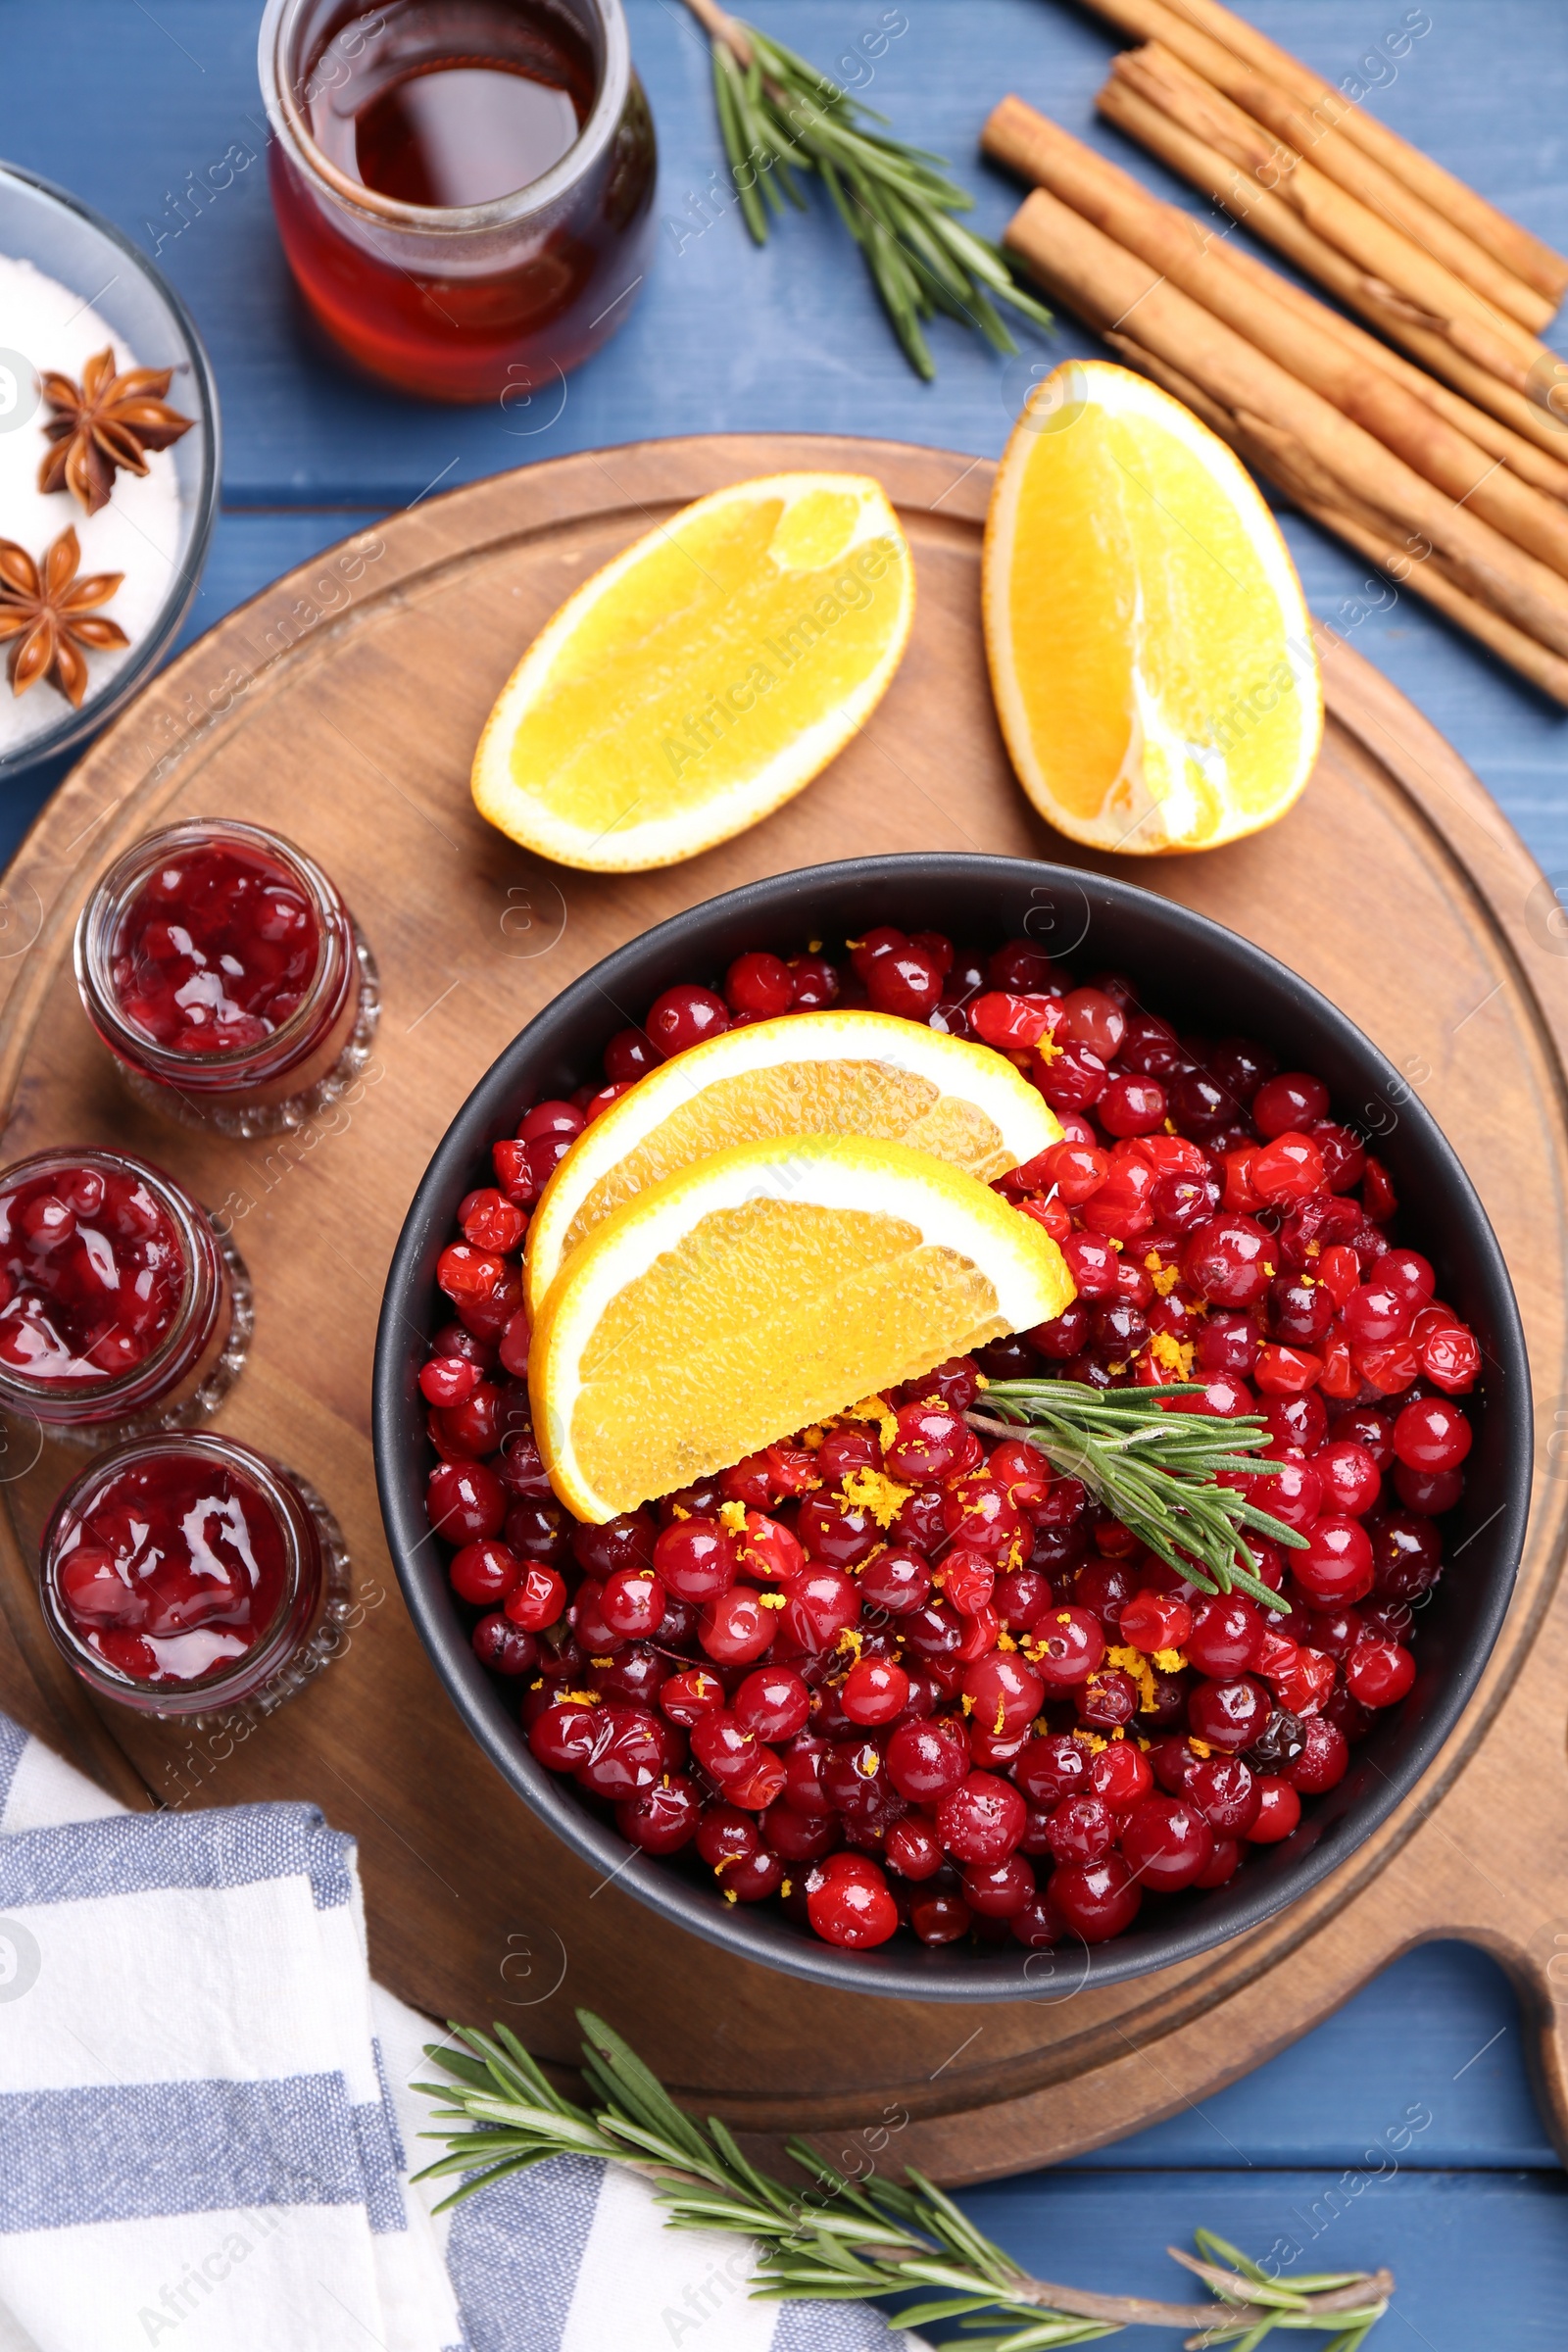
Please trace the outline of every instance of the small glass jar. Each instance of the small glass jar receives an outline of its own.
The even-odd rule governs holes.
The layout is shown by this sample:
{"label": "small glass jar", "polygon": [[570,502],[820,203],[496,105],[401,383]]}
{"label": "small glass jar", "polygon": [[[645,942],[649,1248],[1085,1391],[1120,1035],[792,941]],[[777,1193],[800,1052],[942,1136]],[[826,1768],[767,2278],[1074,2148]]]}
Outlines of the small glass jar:
{"label": "small glass jar", "polygon": [[376,966],[336,888],[314,860],[278,834],[235,820],[200,818],[165,828],[139,839],[102,877],[82,909],[74,939],[74,969],[83,1005],[136,1099],[179,1124],[252,1138],[298,1128],[343,1093],[368,1057],[380,1006]]}
{"label": "small glass jar", "polygon": [[94,1148],[42,1152],[0,1171],[0,1409],[13,1422],[29,1422],[64,1441],[97,1446],[201,1420],[223,1401],[243,1362],[252,1330],[252,1289],[242,1259],[198,1203],[170,1176],[129,1155]]}
{"label": "small glass jar", "polygon": [[246,1445],[214,1433],[166,1435],[132,1442],[94,1458],[60,1496],[41,1542],[39,1596],[48,1630],[72,1667],[94,1691],[145,1714],[188,1718],[233,1714],[264,1716],[308,1683],[337,1648],[350,1604],[349,1556],[336,1521],[307,1481]]}
{"label": "small glass jar", "polygon": [[565,398],[564,379],[626,318],[650,264],[657,153],[652,117],[632,65],[622,0],[268,0],[259,42],[260,78],[271,132],[268,172],[284,253],[307,305],[325,330],[361,366],[409,391],[453,402],[497,402],[509,414],[505,431],[538,432],[554,422]]}

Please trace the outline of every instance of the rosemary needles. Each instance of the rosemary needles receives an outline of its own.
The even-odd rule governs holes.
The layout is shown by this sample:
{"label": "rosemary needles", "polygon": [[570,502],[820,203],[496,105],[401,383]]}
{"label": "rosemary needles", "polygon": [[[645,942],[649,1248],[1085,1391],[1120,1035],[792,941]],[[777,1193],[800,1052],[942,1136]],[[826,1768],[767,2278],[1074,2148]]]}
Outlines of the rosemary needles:
{"label": "rosemary needles", "polygon": [[1182,2305],[1075,2289],[1036,2279],[973,2227],[957,2205],[912,2166],[896,2179],[875,2169],[853,2180],[799,2138],[787,2143],[802,2180],[791,2186],[750,2162],[720,2120],[703,2126],[677,2106],[636,2053],[601,2020],[579,2009],[589,2111],[563,2098],[513,2033],[498,2023],[493,2036],[454,2027],[463,2048],[428,2047],[426,2054],[451,2080],[416,2086],[437,2102],[430,2137],[447,2142],[447,2152],[419,2177],[460,2176],[448,2205],[557,2155],[585,2155],[627,2167],[651,2180],[672,2228],[736,2232],[758,2249],[753,2295],[771,2299],[851,2300],[916,2293],[917,2301],[890,2316],[890,2326],[911,2328],[957,2317],[966,2352],[1032,2352],[1102,2338],[1130,2325],[1191,2328],[1191,2346],[1234,2345],[1250,2352],[1277,2328],[1329,2335],[1326,2352],[1355,2352],[1387,2307],[1396,2282],[1387,2271],[1320,2275],[1282,2282],[1209,2231],[1197,2232],[1198,2256],[1168,2249],[1214,2296],[1208,2304]]}
{"label": "rosemary needles", "polygon": [[713,84],[721,133],[740,207],[755,242],[767,241],[770,212],[781,217],[786,200],[803,211],[806,202],[796,173],[815,172],[861,254],[909,365],[928,381],[936,372],[922,325],[939,310],[981,333],[999,354],[1017,349],[995,305],[1000,301],[1042,326],[1053,315],[1017,284],[1001,250],[963,225],[956,216],[972,208],[973,198],[940,170],[944,159],[888,135],[887,121],[785,45],[726,14],[713,0],[686,0],[711,37]]}

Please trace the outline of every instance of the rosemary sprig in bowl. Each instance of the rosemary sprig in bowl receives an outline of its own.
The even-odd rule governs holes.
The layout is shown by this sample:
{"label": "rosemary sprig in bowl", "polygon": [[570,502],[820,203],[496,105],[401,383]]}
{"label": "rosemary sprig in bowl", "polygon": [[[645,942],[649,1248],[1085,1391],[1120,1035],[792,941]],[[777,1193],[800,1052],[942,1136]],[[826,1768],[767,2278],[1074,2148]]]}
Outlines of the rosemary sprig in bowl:
{"label": "rosemary sprig in bowl", "polygon": [[914,369],[929,381],[936,371],[922,326],[938,310],[980,332],[999,354],[1017,350],[995,306],[999,300],[1041,326],[1052,323],[1052,314],[1015,282],[1002,249],[975,234],[954,216],[972,209],[973,198],[939,169],[945,159],[889,135],[887,121],[782,43],[730,16],[713,0],[686,0],[710,36],[715,105],[731,175],[748,228],[758,245],[768,239],[768,210],[781,217],[785,201],[806,209],[796,172],[817,174],[865,262],[902,347]]}
{"label": "rosemary sprig in bowl", "polygon": [[1020,1438],[1039,1448],[1058,1473],[1078,1477],[1149,1548],[1190,1582],[1209,1592],[1241,1591],[1275,1612],[1290,1606],[1259,1578],[1257,1556],[1245,1539],[1249,1530],[1288,1549],[1305,1548],[1306,1538],[1260,1508],[1222,1477],[1278,1475],[1280,1464],[1259,1457],[1272,1433],[1257,1415],[1232,1418],[1166,1410],[1169,1401],[1201,1396],[1201,1387],[1188,1383],[1102,1390],[1063,1379],[991,1382],[983,1395],[986,1411],[967,1414],[971,1427],[988,1437]]}
{"label": "rosemary sprig in bowl", "polygon": [[718,2118],[702,2125],[678,2107],[635,2052],[596,2016],[577,2011],[584,2034],[582,2072],[596,2106],[580,2108],[559,2093],[512,2031],[497,2023],[493,2035],[454,2027],[461,2048],[428,2045],[426,2055],[450,2080],[415,2086],[437,2102],[428,2138],[445,2141],[447,2151],[416,2178],[460,2177],[446,2207],[559,2155],[587,2156],[628,2168],[651,2181],[672,2229],[731,2230],[758,2247],[752,2293],[763,2299],[851,2300],[917,2296],[889,2316],[890,2328],[912,2328],[957,2318],[967,2352],[1027,2352],[1100,2339],[1132,2325],[1191,2328],[1190,2348],[1234,2344],[1250,2352],[1277,2328],[1329,2335],[1326,2352],[1355,2352],[1387,2307],[1396,2283],[1390,2272],[1323,2274],[1282,2284],[1221,2238],[1199,2230],[1196,2256],[1168,2249],[1214,2296],[1207,2304],[1179,2304],[1081,2290],[1035,2278],[972,2226],[954,2201],[911,2166],[897,2180],[872,2171],[853,2181],[800,2138],[787,2143],[804,2184],[792,2187],[750,2162]]}

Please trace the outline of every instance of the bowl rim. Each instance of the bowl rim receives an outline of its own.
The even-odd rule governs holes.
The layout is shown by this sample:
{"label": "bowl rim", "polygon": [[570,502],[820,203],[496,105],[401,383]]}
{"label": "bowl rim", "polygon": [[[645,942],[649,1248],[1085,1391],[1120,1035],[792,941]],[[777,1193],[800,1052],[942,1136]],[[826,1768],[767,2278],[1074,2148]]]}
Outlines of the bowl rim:
{"label": "bowl rim", "polygon": [[132,263],[168,309],[185,345],[199,397],[196,423],[201,435],[202,469],[193,504],[190,541],[156,622],[101,695],[88,698],[80,710],[70,710],[54,729],[26,740],[10,753],[0,753],[0,778],[11,779],[74,747],[116,718],[156,670],[172,644],[197,593],[216,524],[221,489],[221,429],[217,382],[211,360],[186,303],[149,258],[111,219],[45,176],[9,161],[0,161],[0,183],[10,180],[33,189],[83,221]]}
{"label": "bowl rim", "polygon": [[1435,1154],[1466,1214],[1467,1242],[1494,1313],[1501,1374],[1487,1404],[1504,1423],[1495,1555],[1503,1565],[1478,1616],[1471,1650],[1437,1692],[1405,1754],[1356,1805],[1356,1834],[1340,1838],[1336,1821],[1276,1879],[1242,1882],[1223,1918],[1202,1905],[1143,1937],[1074,1947],[995,1947],[959,1971],[941,1971],[944,1956],[886,1946],[859,1955],[808,1938],[769,1912],[725,1908],[662,1865],[628,1872],[636,1848],[575,1802],[570,1785],[535,1762],[452,1605],[445,1577],[430,1573],[429,1529],[408,1487],[422,1405],[411,1403],[407,1330],[428,1324],[428,1300],[409,1305],[433,1261],[432,1236],[449,1237],[451,1211],[469,1182],[481,1137],[486,1145],[518,1101],[521,1069],[572,1028],[584,1004],[625,1001],[624,978],[661,950],[678,949],[721,915],[753,913],[776,935],[807,923],[813,894],[878,877],[891,890],[973,875],[1042,893],[1064,886],[1136,913],[1142,903],[1157,908],[1200,955],[1218,946],[1296,998],[1306,1016],[1353,1058],[1377,1064],[1391,1086],[1402,1083],[1381,1049],[1299,973],[1215,919],[1117,876],[1026,858],[971,853],[917,852],[845,859],[760,878],[698,902],[624,944],[569,983],[524,1026],[490,1065],[450,1121],[416,1192],[388,1267],[374,1356],[371,1440],[388,1548],[413,1621],[451,1701],[504,1780],[578,1857],[665,1918],[744,1960],[836,1989],[931,2002],[1054,2001],[1177,1966],[1255,1932],[1359,1851],[1431,1768],[1467,1708],[1503,1626],[1523,1548],[1531,1486],[1531,1386],[1522,1323],[1501,1247],[1461,1160],[1429,1109],[1406,1089],[1402,1105],[1425,1155]]}

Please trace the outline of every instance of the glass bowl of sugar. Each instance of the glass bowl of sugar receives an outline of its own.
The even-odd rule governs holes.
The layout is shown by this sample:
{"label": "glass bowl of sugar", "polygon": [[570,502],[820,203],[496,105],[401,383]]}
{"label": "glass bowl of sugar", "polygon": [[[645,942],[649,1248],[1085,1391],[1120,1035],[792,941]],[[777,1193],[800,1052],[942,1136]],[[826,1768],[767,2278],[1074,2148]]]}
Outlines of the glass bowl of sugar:
{"label": "glass bowl of sugar", "polygon": [[[122,708],[168,653],[195,594],[214,525],[220,487],[220,417],[212,367],[185,307],[145,257],[113,224],[53,185],[11,166],[0,166],[0,536],[43,573],[45,556],[69,528],[77,536],[80,580],[121,573],[120,585],[87,617],[114,622],[128,644],[76,643],[86,673],[78,708],[61,680],[83,681],[70,656],[16,693],[13,670],[26,632],[0,638],[0,782],[77,744]],[[46,373],[80,386],[89,362],[108,349],[116,370],[171,369],[167,403],[192,423],[169,448],[140,450],[146,472],[114,469],[109,502],[90,514],[70,488],[42,492],[38,474],[57,445],[44,431],[57,416],[43,390]],[[27,578],[15,554],[0,558],[0,618],[16,618],[16,581]]]}

